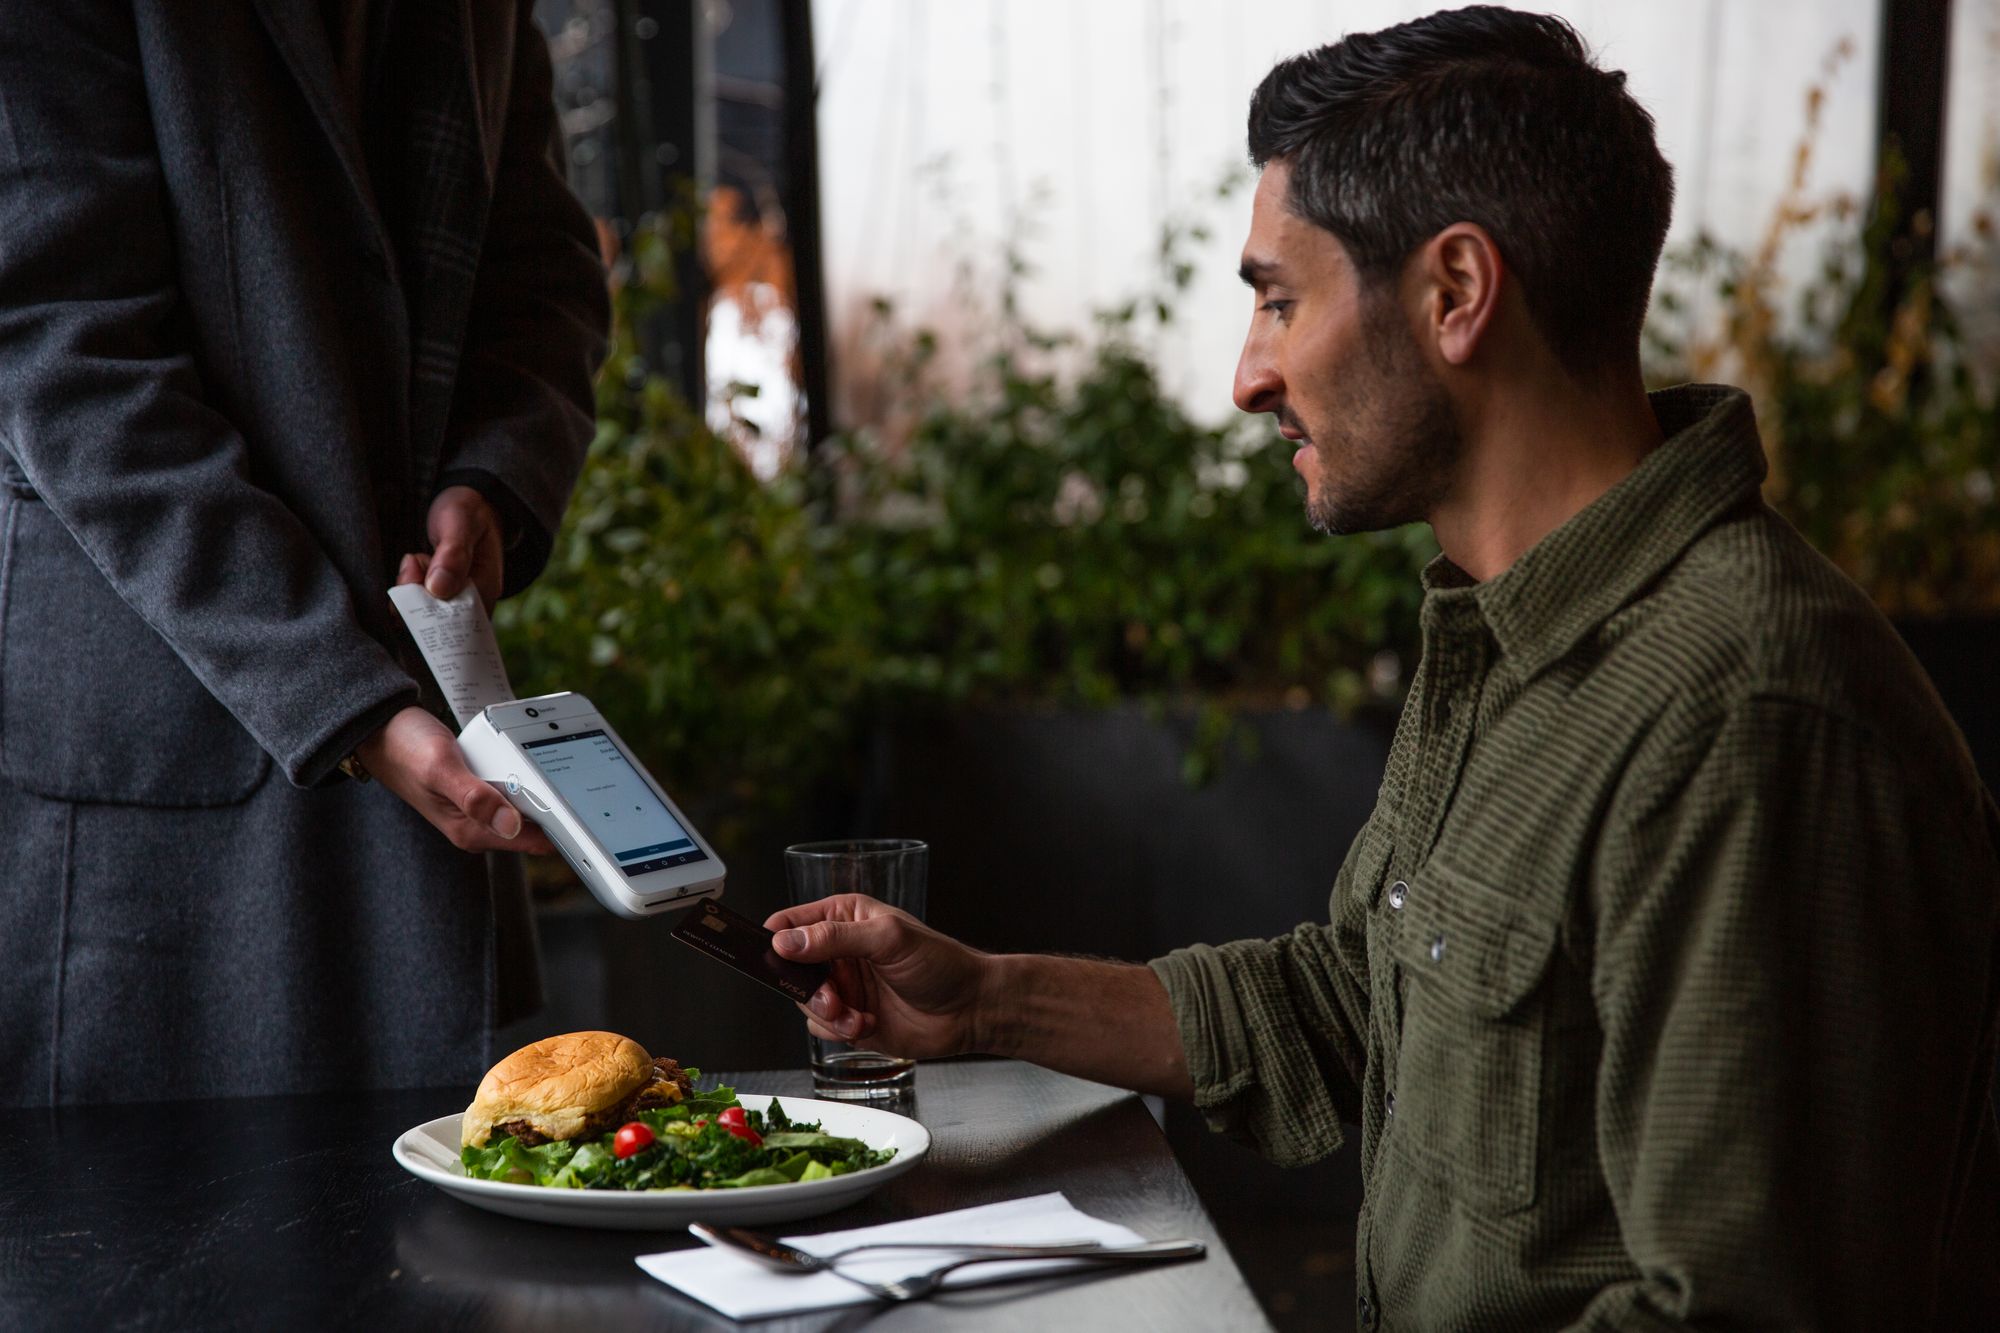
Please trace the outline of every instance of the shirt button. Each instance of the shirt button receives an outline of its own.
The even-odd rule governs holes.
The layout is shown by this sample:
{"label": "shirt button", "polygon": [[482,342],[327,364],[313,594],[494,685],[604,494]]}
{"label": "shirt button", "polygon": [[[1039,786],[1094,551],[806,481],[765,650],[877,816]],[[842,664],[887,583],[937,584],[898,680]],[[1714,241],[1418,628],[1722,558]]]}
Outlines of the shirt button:
{"label": "shirt button", "polygon": [[1386,1115],[1392,1119],[1395,1113],[1396,1099],[1393,1093],[1389,1093],[1386,1098]]}
{"label": "shirt button", "polygon": [[1388,901],[1391,908],[1399,911],[1404,908],[1409,885],[1404,881],[1398,880],[1391,885],[1388,894]]}
{"label": "shirt button", "polygon": [[1441,932],[1433,936],[1429,946],[1429,956],[1434,963],[1441,962],[1445,952],[1446,940],[1444,934]]}

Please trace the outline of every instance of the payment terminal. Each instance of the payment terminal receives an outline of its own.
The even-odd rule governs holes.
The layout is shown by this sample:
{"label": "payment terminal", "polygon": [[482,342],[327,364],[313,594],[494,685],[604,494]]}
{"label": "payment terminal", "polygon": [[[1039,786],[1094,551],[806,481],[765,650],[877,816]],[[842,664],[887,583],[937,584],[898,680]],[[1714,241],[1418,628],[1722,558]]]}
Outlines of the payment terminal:
{"label": "payment terminal", "polygon": [[541,828],[592,894],[610,911],[630,919],[677,910],[722,894],[725,872],[723,863],[586,697],[568,692],[486,704],[465,726],[458,741],[474,774],[498,786],[523,816]]}

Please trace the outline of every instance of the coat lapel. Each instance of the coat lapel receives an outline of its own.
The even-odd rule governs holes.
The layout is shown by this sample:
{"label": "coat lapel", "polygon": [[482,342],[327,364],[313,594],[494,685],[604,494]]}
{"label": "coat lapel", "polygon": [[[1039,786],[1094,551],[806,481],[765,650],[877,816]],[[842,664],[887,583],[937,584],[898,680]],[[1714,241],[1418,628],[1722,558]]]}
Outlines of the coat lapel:
{"label": "coat lapel", "polygon": [[330,142],[378,243],[386,246],[386,231],[373,193],[354,118],[340,90],[318,0],[255,0],[255,6]]}
{"label": "coat lapel", "polygon": [[446,432],[477,279],[492,187],[475,92],[469,16],[463,0],[401,3],[394,34],[402,70],[397,82],[402,100],[398,142],[403,155],[399,215],[400,252],[412,317],[411,443],[418,477],[427,484],[435,472]]}
{"label": "coat lapel", "polygon": [[[256,0],[257,9],[338,157],[363,215],[385,254],[394,255],[410,321],[409,445],[412,474],[423,490],[437,470],[475,285],[493,182],[493,158],[478,100],[477,32],[470,0],[404,0],[392,7],[388,50],[378,80],[383,115],[394,115],[397,129],[372,162],[364,154],[361,131],[339,83],[319,0]],[[396,218],[393,237],[370,179],[379,180]]]}

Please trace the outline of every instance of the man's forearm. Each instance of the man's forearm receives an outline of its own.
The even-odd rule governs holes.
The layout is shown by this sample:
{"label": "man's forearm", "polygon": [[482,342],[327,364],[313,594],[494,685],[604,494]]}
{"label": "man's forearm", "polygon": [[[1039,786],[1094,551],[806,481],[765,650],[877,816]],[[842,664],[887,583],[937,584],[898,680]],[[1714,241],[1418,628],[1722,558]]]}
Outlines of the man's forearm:
{"label": "man's forearm", "polygon": [[1069,1074],[1146,1093],[1191,1100],[1194,1091],[1168,994],[1155,973],[1145,965],[1024,953],[991,957],[974,1040],[979,1050],[1026,1060]]}

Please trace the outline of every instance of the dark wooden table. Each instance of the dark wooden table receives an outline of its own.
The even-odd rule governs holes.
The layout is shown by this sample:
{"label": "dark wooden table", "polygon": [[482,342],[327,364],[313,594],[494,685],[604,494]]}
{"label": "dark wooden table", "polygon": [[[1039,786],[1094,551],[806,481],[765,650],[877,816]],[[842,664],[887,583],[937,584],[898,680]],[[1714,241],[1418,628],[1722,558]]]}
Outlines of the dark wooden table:
{"label": "dark wooden table", "polygon": [[[293,1097],[8,1112],[0,1129],[0,1329],[147,1328],[702,1329],[735,1325],[639,1272],[633,1256],[693,1244],[686,1234],[590,1231],[512,1220],[466,1206],[408,1175],[390,1159],[391,1141],[407,1127],[462,1109],[468,1093],[464,1089],[307,1098]],[[1207,1259],[1153,1269],[1090,1273],[955,1292],[912,1307],[872,1307],[756,1323],[758,1330],[894,1329],[1262,1329],[1268,1324],[1142,1101],[1122,1092],[1007,1061],[948,1061],[921,1067],[914,1113],[934,1135],[928,1160],[859,1205],[779,1231],[832,1231],[1061,1189],[1077,1207],[1155,1238],[1191,1235],[1209,1243]],[[808,1095],[802,1070],[723,1076],[746,1091]]]}

